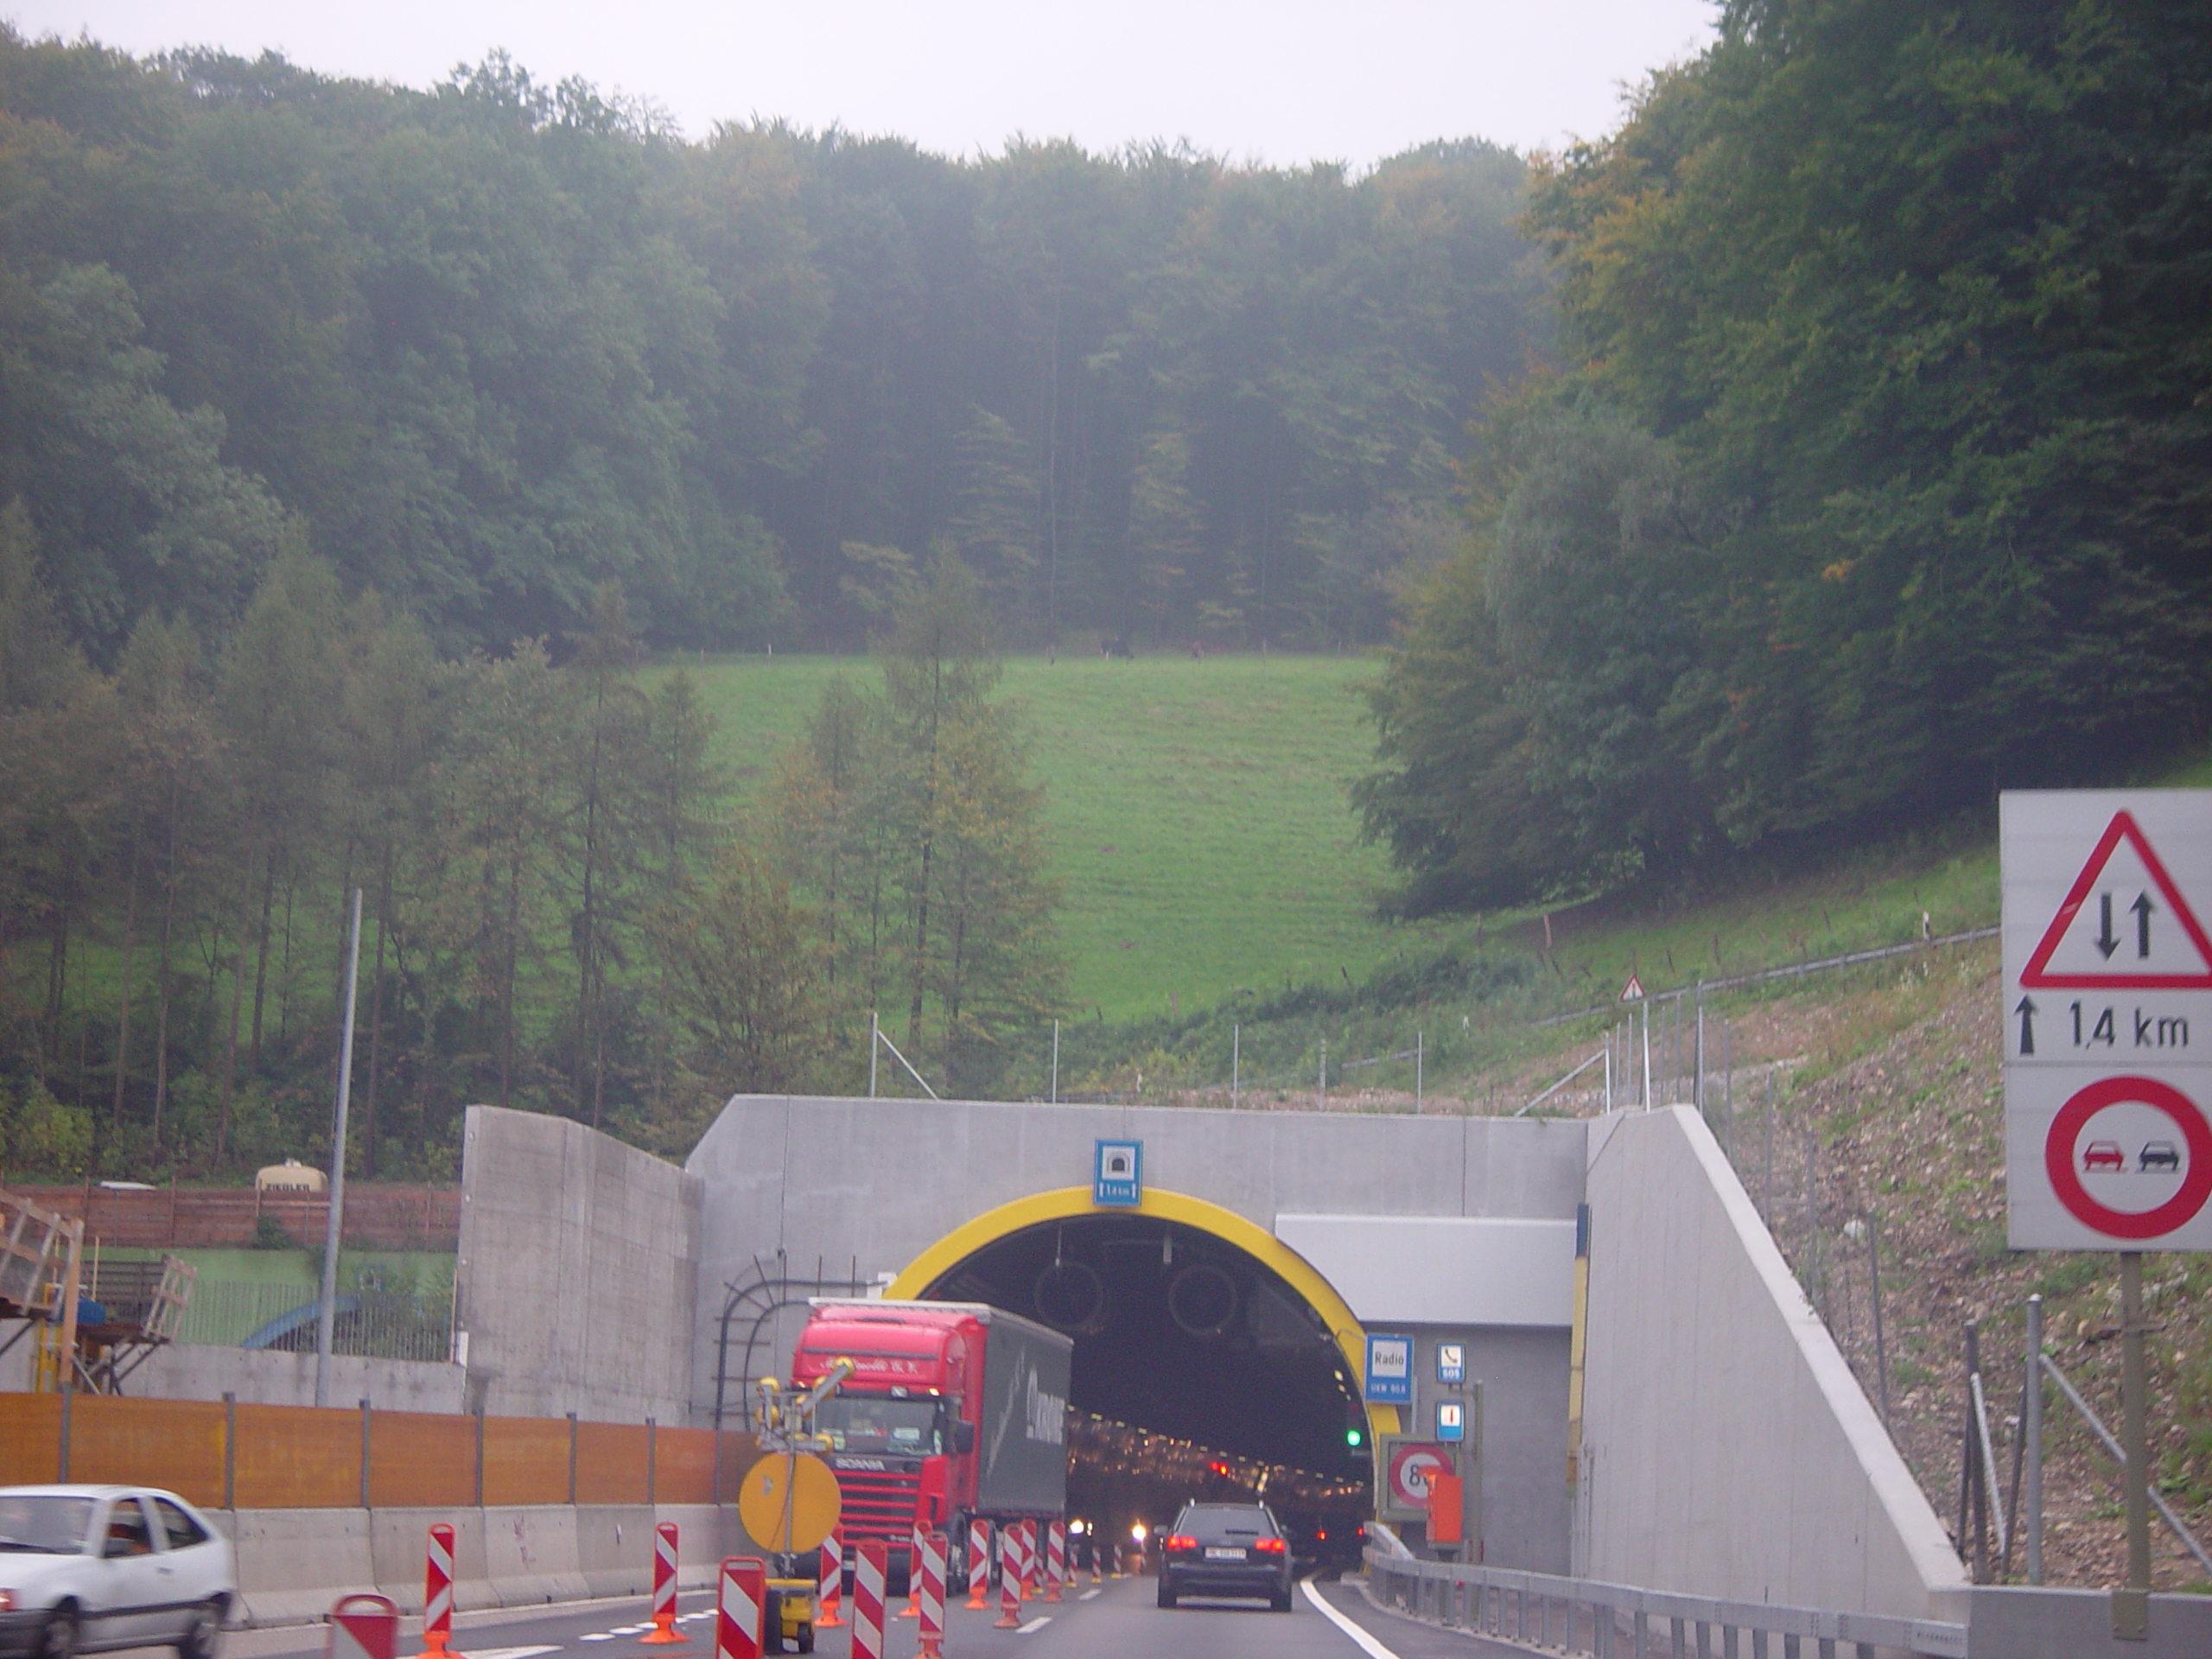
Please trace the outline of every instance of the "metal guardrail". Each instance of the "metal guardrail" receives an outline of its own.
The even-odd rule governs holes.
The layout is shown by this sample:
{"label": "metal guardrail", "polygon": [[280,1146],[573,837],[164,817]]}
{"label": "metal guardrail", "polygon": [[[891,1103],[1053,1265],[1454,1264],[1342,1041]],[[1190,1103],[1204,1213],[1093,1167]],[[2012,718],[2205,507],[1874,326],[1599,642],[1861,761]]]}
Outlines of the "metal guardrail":
{"label": "metal guardrail", "polygon": [[1808,1659],[1807,1643],[1821,1659],[1834,1659],[1847,1643],[1864,1659],[1883,1649],[1937,1659],[1966,1659],[1968,1631],[1963,1624],[1761,1604],[1732,1602],[1547,1574],[1410,1559],[1372,1544],[1364,1552],[1371,1586],[1395,1608],[1447,1626],[1598,1659],[1652,1659],[1654,1625],[1665,1623],[1668,1654],[1744,1656],[1747,1647],[1750,1659]]}

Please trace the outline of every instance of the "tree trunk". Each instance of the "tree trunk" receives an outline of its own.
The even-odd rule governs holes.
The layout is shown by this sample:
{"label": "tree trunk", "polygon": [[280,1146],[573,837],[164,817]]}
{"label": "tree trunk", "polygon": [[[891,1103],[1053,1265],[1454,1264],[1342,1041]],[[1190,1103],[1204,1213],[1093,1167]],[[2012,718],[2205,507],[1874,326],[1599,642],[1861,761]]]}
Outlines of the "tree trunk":
{"label": "tree trunk", "polygon": [[257,942],[249,1061],[249,1070],[257,1076],[261,1065],[268,961],[270,946],[276,880],[276,854],[272,847],[266,855]]}
{"label": "tree trunk", "polygon": [[157,968],[156,1085],[152,1124],[155,1147],[160,1148],[168,1072],[169,966],[176,882],[177,815],[181,782],[173,779],[164,877],[164,900]]}
{"label": "tree trunk", "polygon": [[219,1165],[226,1159],[235,1077],[235,1064],[244,997],[246,941],[251,918],[251,886],[249,879],[245,887],[232,969],[232,994],[223,1065],[214,1159]]}
{"label": "tree trunk", "polygon": [[113,1124],[119,1128],[128,1074],[131,1004],[131,985],[136,939],[136,924],[143,830],[143,818],[134,830],[121,969],[121,987],[112,1115]]}

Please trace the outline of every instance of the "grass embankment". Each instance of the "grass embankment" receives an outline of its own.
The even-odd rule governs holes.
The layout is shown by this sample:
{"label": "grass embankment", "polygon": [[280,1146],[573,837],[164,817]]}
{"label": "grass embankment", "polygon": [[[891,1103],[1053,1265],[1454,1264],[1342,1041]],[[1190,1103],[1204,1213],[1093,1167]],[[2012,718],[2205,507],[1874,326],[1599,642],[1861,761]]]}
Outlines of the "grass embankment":
{"label": "grass embankment", "polygon": [[[1104,1021],[1217,1006],[1245,988],[1266,990],[1323,976],[1364,977],[1408,937],[1374,919],[1372,901],[1390,874],[1381,851],[1358,844],[1345,785],[1370,763],[1372,738],[1354,688],[1374,667],[1361,658],[1274,657],[1010,659],[999,695],[1019,707],[1030,742],[1030,778],[1042,787],[1075,1013]],[[753,800],[836,674],[872,684],[880,671],[868,659],[779,657],[713,661],[692,671],[719,724],[717,754],[733,770],[739,799]]]}

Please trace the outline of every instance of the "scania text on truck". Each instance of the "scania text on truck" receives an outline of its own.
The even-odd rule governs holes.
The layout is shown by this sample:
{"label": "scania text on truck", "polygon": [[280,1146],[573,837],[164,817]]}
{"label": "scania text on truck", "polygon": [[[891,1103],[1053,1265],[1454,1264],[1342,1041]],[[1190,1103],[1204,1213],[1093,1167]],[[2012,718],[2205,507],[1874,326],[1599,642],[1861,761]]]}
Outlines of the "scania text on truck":
{"label": "scania text on truck", "polygon": [[1073,1342],[1063,1334],[1007,1312],[979,1304],[918,1301],[817,1300],[793,1356],[791,1385],[804,1388],[842,1358],[853,1362],[852,1377],[817,1408],[814,1421],[842,1493],[842,1529],[847,1545],[877,1538],[887,1545],[893,1594],[903,1592],[916,1522],[945,1531],[961,1577],[970,1519],[1047,1521],[1063,1514],[1066,1484],[1065,1420]]}

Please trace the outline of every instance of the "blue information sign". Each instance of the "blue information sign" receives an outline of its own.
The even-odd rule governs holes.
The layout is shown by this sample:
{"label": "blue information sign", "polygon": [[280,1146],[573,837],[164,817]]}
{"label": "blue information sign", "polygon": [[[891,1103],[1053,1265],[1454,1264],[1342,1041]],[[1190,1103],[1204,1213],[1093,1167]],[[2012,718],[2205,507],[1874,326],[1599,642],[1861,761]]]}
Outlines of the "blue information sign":
{"label": "blue information sign", "polygon": [[1411,1405],[1414,1339],[1407,1336],[1370,1334],[1366,1339],[1365,1402],[1376,1404]]}
{"label": "blue information sign", "polygon": [[1139,1207],[1142,1200],[1141,1141],[1134,1140],[1101,1140],[1096,1142],[1094,1170],[1094,1205],[1102,1207]]}
{"label": "blue information sign", "polygon": [[1465,1372],[1463,1343],[1459,1342],[1440,1342],[1436,1345],[1437,1381],[1446,1383],[1458,1383],[1465,1381]]}
{"label": "blue information sign", "polygon": [[1438,1402],[1436,1408],[1436,1438],[1442,1442],[1463,1442],[1465,1435],[1465,1402],[1455,1401]]}

